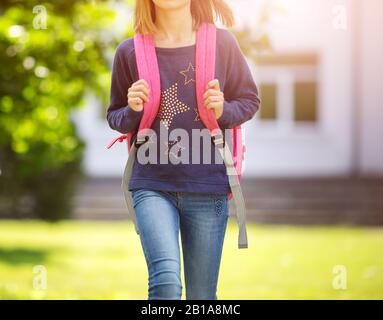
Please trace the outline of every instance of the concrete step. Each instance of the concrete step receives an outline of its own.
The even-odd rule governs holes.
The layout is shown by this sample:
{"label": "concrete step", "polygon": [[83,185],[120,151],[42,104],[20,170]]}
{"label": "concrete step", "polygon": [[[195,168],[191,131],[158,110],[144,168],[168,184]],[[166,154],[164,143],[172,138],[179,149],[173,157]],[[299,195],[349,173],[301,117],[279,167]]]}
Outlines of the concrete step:
{"label": "concrete step", "polygon": [[[313,179],[243,179],[242,185],[246,202],[248,220],[263,223],[319,224],[328,224],[341,223],[377,225],[383,225],[383,179]],[[120,185],[120,179],[93,179],[86,179],[79,188],[79,192],[75,199],[74,217],[78,219],[118,219],[129,219]],[[231,214],[233,219],[235,213],[231,204]]]}

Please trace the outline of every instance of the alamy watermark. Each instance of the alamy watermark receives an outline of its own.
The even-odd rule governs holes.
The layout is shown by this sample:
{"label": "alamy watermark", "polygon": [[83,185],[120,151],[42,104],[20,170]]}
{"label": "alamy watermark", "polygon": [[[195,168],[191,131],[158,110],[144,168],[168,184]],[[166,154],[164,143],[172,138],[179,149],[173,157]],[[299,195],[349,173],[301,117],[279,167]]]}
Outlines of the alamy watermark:
{"label": "alamy watermark", "polygon": [[345,6],[343,5],[337,5],[332,8],[333,17],[333,27],[338,30],[347,30],[348,28],[348,19],[347,10]]}
{"label": "alamy watermark", "polygon": [[[141,165],[152,164],[216,164],[230,163],[232,155],[231,152],[224,148],[223,145],[217,146],[213,143],[211,134],[208,129],[192,129],[191,134],[186,130],[181,128],[177,128],[170,131],[162,125],[160,125],[159,134],[152,129],[146,129],[143,135],[146,139],[146,142],[140,145],[137,151],[137,160]],[[228,144],[231,137],[231,130],[227,129],[222,132],[225,145]]]}
{"label": "alamy watermark", "polygon": [[346,290],[347,288],[347,270],[346,266],[342,265],[335,265],[332,270],[332,271],[334,275],[333,279],[332,284],[333,289],[338,290]]}
{"label": "alamy watermark", "polygon": [[46,290],[47,288],[47,270],[45,266],[43,265],[35,265],[32,271],[34,275],[32,281],[32,285],[33,289],[38,290]]}
{"label": "alamy watermark", "polygon": [[32,23],[34,29],[47,29],[47,11],[45,6],[41,5],[37,5],[33,7],[33,14],[35,14],[35,16]]}

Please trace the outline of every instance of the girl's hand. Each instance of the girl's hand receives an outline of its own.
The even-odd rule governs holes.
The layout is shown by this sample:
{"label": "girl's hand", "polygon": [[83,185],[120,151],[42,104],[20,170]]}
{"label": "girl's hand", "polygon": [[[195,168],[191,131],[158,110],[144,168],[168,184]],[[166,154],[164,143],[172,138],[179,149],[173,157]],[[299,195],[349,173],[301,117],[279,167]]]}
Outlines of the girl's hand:
{"label": "girl's hand", "polygon": [[216,119],[220,118],[223,113],[224,101],[224,96],[223,92],[220,91],[220,87],[219,80],[217,79],[213,79],[215,80],[210,81],[207,86],[207,90],[204,95],[204,100],[205,104],[208,109],[214,109],[215,113]]}
{"label": "girl's hand", "polygon": [[132,85],[128,90],[127,99],[128,97],[128,106],[133,110],[137,112],[139,112],[143,110],[143,104],[149,100],[149,95],[150,89],[148,83],[143,79],[141,79],[132,84]]}

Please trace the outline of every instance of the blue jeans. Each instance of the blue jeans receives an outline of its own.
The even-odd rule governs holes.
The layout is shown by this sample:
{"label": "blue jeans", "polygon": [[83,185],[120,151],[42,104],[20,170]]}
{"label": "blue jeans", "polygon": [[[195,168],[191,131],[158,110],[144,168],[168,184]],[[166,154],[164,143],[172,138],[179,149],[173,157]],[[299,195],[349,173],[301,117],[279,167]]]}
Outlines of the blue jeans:
{"label": "blue jeans", "polygon": [[216,292],[223,245],[229,213],[227,193],[218,195],[199,193],[157,191],[146,189],[137,189],[132,191],[133,201],[140,238],[148,269],[149,280],[148,299],[181,299],[182,287],[180,273],[179,229],[181,236],[186,292],[186,300],[218,300]]}

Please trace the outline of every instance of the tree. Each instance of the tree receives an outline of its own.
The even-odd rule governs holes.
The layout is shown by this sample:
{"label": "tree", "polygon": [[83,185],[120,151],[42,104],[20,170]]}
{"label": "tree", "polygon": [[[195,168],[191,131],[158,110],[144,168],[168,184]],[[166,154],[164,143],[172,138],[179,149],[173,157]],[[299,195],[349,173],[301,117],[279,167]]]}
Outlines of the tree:
{"label": "tree", "polygon": [[0,61],[1,67],[0,84],[0,215],[17,217],[26,215],[54,220],[69,216],[71,205],[70,199],[75,191],[76,183],[82,174],[81,161],[85,144],[77,136],[75,127],[71,119],[71,110],[82,106],[85,92],[91,92],[106,102],[109,85],[108,53],[115,48],[117,41],[112,30],[115,13],[109,1],[88,1],[58,0],[42,3],[37,6],[35,1],[4,0],[0,5]]}

